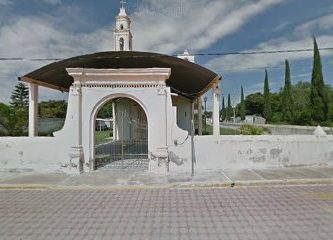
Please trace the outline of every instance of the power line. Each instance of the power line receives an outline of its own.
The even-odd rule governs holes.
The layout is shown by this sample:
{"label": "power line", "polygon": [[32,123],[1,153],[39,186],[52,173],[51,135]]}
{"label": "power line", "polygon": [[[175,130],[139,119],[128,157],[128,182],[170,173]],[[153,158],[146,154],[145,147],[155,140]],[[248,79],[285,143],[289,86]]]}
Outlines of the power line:
{"label": "power line", "polygon": [[56,61],[65,60],[61,58],[30,58],[32,59],[26,58],[12,58],[0,57],[0,61]]}
{"label": "power line", "polygon": [[[262,51],[257,51],[245,52],[247,51],[241,52],[235,52],[217,53],[199,53],[193,54],[191,55],[198,56],[216,56],[235,55],[252,55],[269,54],[288,53],[292,53],[309,52],[313,52],[313,49],[291,49],[287,50],[280,50]],[[326,48],[321,48],[318,50],[324,51],[328,51],[333,50],[333,47],[328,47]]]}
{"label": "power line", "polygon": [[[260,51],[252,51],[248,52],[244,51],[226,52],[224,53],[196,53],[190,55],[199,56],[217,56],[238,55],[259,55],[268,54],[289,53],[296,53],[307,52],[311,52],[314,50],[309,48],[307,49],[294,49],[280,50]],[[64,58],[31,58],[11,57],[0,57],[0,61],[58,61],[66,59]],[[328,47],[326,48],[321,48],[318,50],[325,51],[329,51],[333,50],[333,47]],[[182,56],[181,54],[179,55],[171,55],[174,56]],[[134,57],[136,56],[131,56]]]}
{"label": "power line", "polygon": [[[250,70],[256,70],[273,69],[280,69],[285,67],[285,63],[280,63],[282,64],[272,65],[261,66],[251,67],[243,67],[233,68],[229,68],[214,70],[215,72],[219,73],[232,72],[236,72]],[[310,64],[309,63],[304,63],[306,62],[302,63],[292,64],[293,67],[298,67],[306,65],[308,65]],[[331,64],[322,64],[322,67],[331,67]],[[311,67],[312,65],[312,63],[310,63]]]}

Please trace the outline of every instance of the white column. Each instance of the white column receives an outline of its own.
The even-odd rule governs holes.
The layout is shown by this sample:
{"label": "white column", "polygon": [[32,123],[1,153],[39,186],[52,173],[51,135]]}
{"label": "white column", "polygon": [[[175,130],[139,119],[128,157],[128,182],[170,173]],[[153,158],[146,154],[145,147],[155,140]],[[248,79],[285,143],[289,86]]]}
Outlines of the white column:
{"label": "white column", "polygon": [[38,136],[38,85],[34,83],[29,83],[29,137],[34,137]]}
{"label": "white column", "polygon": [[112,105],[112,109],[113,125],[113,139],[114,141],[117,140],[117,135],[116,128],[117,130],[116,125],[116,104],[113,100]]}
{"label": "white column", "polygon": [[198,110],[198,134],[201,136],[203,132],[202,129],[203,131],[202,120],[202,99],[200,96],[197,100]]}
{"label": "white column", "polygon": [[77,81],[75,81],[71,89],[70,95],[71,95],[72,100],[75,107],[75,112],[73,112],[73,119],[75,122],[75,128],[72,129],[72,134],[76,135],[72,144],[70,154],[69,152],[70,160],[70,164],[69,166],[70,170],[78,171],[81,173],[86,170],[87,172],[90,168],[92,163],[89,163],[90,165],[88,169],[87,167],[86,169],[84,163],[84,156],[82,142],[82,92],[81,83]]}
{"label": "white column", "polygon": [[220,122],[219,118],[220,104],[220,92],[218,83],[217,83],[215,84],[214,84],[212,89],[213,91],[213,135],[220,135]]}

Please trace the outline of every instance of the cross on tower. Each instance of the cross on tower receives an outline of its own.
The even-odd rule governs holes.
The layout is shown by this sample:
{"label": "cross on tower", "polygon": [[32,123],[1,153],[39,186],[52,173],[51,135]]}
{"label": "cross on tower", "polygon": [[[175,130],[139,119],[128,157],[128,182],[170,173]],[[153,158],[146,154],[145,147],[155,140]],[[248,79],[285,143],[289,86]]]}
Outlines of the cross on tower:
{"label": "cross on tower", "polygon": [[124,5],[128,2],[126,2],[123,0],[120,1],[121,5],[121,8],[124,8]]}

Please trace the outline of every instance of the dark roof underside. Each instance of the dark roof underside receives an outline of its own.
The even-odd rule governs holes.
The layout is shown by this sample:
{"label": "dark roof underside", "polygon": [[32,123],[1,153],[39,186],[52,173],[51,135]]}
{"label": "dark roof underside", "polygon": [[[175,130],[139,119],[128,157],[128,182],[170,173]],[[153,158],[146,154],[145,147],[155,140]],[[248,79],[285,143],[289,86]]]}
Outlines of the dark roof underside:
{"label": "dark roof underside", "polygon": [[82,68],[105,69],[134,68],[171,68],[171,76],[166,85],[171,86],[172,92],[177,93],[191,99],[202,93],[217,77],[217,74],[203,67],[185,60],[170,56],[153,53],[141,52],[132,52],[103,52],[75,57],[50,64],[32,72],[18,79],[23,80],[29,79],[38,83],[45,83],[45,85],[52,87],[56,89],[60,89],[68,91],[73,82],[73,78],[66,73],[66,68]]}

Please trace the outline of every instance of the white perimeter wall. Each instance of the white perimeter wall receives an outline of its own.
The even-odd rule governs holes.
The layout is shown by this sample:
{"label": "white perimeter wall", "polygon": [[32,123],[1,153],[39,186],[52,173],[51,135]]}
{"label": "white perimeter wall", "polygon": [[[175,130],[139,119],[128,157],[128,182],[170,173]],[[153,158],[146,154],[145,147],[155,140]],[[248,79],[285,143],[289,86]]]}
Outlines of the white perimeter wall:
{"label": "white perimeter wall", "polygon": [[[333,136],[322,137],[297,135],[299,136],[196,136],[194,139],[195,161],[196,159],[195,172],[212,170],[225,169],[264,168],[279,167],[302,166],[311,166],[326,165],[333,166]],[[25,168],[37,169],[41,171],[55,171],[62,170],[67,171],[60,166],[68,163],[68,151],[63,151],[60,146],[64,145],[55,138],[50,138],[42,137],[38,138],[20,137],[2,137],[0,140],[0,169]],[[182,137],[178,137],[178,145],[171,144],[169,147],[170,163],[170,172],[178,172],[191,173],[191,138]],[[159,171],[156,168],[153,172]]]}
{"label": "white perimeter wall", "polygon": [[0,137],[0,169],[11,169],[16,168],[20,169],[25,168],[38,170],[43,171],[49,171],[53,172],[59,170],[65,170],[61,166],[69,163],[68,159],[68,155],[69,147],[62,149],[63,144],[60,144],[56,138],[46,137],[31,138],[29,137]]}
{"label": "white perimeter wall", "polygon": [[299,136],[209,136],[199,136],[195,137],[195,154],[197,163],[196,166],[196,171],[215,169],[232,169],[255,168],[278,167],[303,166],[322,165],[333,165],[333,136],[322,137],[297,135]]}

